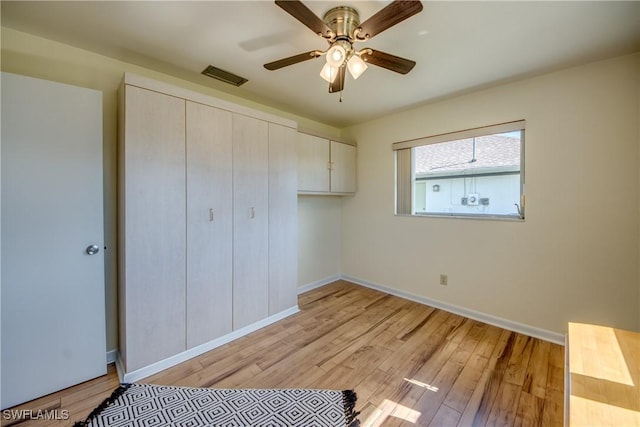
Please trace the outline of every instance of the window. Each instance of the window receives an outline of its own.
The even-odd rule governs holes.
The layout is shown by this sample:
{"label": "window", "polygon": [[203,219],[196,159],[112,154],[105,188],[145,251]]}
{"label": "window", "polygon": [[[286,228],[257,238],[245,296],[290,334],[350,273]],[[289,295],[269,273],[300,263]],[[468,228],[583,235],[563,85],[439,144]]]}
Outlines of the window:
{"label": "window", "polygon": [[393,148],[396,154],[396,214],[415,215],[429,215],[463,217],[484,217],[524,219],[524,169],[523,164],[525,121],[513,122],[423,138],[415,140],[394,143]]}

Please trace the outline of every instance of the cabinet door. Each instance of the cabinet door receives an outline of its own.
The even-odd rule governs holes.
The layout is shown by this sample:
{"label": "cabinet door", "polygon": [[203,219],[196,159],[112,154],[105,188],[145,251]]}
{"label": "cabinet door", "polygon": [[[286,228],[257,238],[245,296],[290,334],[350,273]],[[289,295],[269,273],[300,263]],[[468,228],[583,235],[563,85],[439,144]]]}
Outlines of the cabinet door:
{"label": "cabinet door", "polygon": [[356,193],[356,147],[347,144],[331,141],[331,192],[336,193]]}
{"label": "cabinet door", "polygon": [[233,329],[238,329],[268,317],[268,249],[268,193],[269,189],[268,152],[268,123],[260,120],[238,114],[233,114],[233,214],[234,220],[233,235]]}
{"label": "cabinet door", "polygon": [[269,314],[272,315],[297,305],[297,176],[296,130],[276,124],[270,123],[269,128]]}
{"label": "cabinet door", "polygon": [[329,140],[327,139],[302,133],[298,133],[298,192],[329,192],[330,188],[330,179],[328,166],[330,155],[330,147]]}
{"label": "cabinet door", "polygon": [[230,112],[187,101],[186,111],[187,243],[187,349],[215,339],[232,331],[232,231],[233,227],[232,206],[232,116]]}
{"label": "cabinet door", "polygon": [[186,281],[185,178],[185,100],[132,86],[125,86],[124,146],[119,150],[123,160],[121,167],[124,203],[119,207],[124,210],[121,223],[121,254],[125,261],[120,264],[122,292],[120,309],[123,313],[121,342],[127,371],[138,369],[185,350],[185,285]]}

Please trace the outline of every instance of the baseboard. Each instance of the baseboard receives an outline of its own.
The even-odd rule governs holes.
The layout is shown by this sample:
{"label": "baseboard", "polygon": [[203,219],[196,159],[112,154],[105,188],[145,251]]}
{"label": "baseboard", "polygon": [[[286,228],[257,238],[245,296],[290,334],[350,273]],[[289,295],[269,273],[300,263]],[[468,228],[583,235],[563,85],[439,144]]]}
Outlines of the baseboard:
{"label": "baseboard", "polygon": [[107,351],[106,356],[106,363],[108,364],[115,363],[118,356],[118,350],[116,349],[112,349],[114,350]]}
{"label": "baseboard", "polygon": [[340,275],[331,276],[303,285],[298,287],[298,295],[309,291],[326,285],[341,279],[343,277]]}
{"label": "baseboard", "polygon": [[255,331],[285,318],[300,311],[297,305],[257,322],[232,332],[224,336],[192,348],[178,354],[139,369],[129,372],[125,372],[120,356],[116,360],[116,366],[121,383],[129,383],[137,381],[193,358],[230,342]]}
{"label": "baseboard", "polygon": [[512,331],[524,334],[533,337],[564,346],[565,342],[565,336],[561,334],[491,315],[444,302],[425,297],[364,280],[353,276],[343,275],[342,279],[362,286],[383,292],[409,300],[441,309],[448,312],[456,314]]}
{"label": "baseboard", "polygon": [[115,363],[116,370],[119,380],[120,383],[124,383],[124,375],[125,371],[122,360],[119,353],[118,354]]}

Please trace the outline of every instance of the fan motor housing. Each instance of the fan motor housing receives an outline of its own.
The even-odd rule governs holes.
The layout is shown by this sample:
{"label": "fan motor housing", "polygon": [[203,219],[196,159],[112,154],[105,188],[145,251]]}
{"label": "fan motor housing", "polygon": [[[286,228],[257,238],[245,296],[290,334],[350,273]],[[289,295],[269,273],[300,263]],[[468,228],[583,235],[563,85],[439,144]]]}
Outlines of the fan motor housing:
{"label": "fan motor housing", "polygon": [[346,6],[340,6],[331,9],[326,12],[323,19],[325,23],[333,32],[336,38],[347,37],[351,39],[354,33],[355,29],[359,27],[360,23],[358,12],[353,8]]}

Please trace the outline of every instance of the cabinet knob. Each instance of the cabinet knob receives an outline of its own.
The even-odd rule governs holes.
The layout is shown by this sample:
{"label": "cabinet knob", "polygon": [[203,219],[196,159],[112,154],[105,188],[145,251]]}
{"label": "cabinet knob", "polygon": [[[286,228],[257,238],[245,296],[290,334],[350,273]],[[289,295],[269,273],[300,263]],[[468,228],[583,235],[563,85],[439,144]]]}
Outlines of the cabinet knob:
{"label": "cabinet knob", "polygon": [[209,210],[209,221],[212,222],[214,221],[214,211],[211,207]]}
{"label": "cabinet knob", "polygon": [[254,207],[250,207],[249,210],[249,217],[250,219],[254,219],[255,217],[255,209]]}

